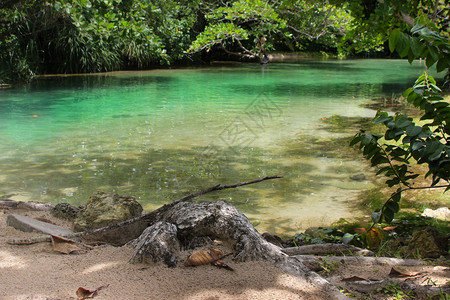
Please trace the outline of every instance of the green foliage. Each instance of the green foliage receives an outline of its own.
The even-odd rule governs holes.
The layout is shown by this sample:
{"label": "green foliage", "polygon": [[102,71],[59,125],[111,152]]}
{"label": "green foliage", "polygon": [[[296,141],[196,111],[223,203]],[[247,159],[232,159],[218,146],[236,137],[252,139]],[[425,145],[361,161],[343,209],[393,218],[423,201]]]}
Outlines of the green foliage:
{"label": "green foliage", "polygon": [[402,289],[397,283],[393,282],[394,283],[388,283],[383,286],[380,287],[375,290],[376,292],[391,296],[394,299],[413,299],[414,295],[412,291],[403,291]]}
{"label": "green foliage", "polygon": [[296,44],[291,46],[291,50],[305,50],[309,48],[320,48],[330,49],[337,48],[342,38],[349,30],[353,29],[352,24],[353,19],[347,11],[346,7],[340,8],[330,4],[328,1],[306,1],[293,1],[278,8],[277,11],[282,19],[286,21],[286,28],[285,35],[288,39],[287,42],[289,45],[291,41]]}
{"label": "green foliage", "polygon": [[152,65],[167,64],[182,57],[184,51],[191,43],[192,37],[189,33],[197,20],[198,3],[183,1],[156,1],[108,0],[55,0],[50,2],[26,0],[0,8],[0,54],[1,62],[0,81],[28,81],[34,74],[51,73],[65,73],[110,71],[125,68],[144,68]]}
{"label": "green foliage", "polygon": [[347,244],[360,245],[358,237],[354,235],[337,228],[326,228],[320,227],[312,232],[308,232],[296,234],[294,235],[293,240],[294,244],[299,246],[302,245],[320,244],[327,243],[342,243]]}
{"label": "green foliage", "polygon": [[203,32],[199,34],[189,49],[190,53],[205,50],[209,50],[216,45],[230,53],[257,56],[260,38],[264,36],[267,40],[264,45],[267,50],[275,50],[279,47],[295,50],[304,50],[318,44],[317,48],[336,48],[340,39],[348,29],[350,15],[345,10],[327,3],[312,1],[280,1],[240,0],[211,9],[205,16],[208,24]]}
{"label": "green foliage", "polygon": [[[259,39],[263,36],[267,38],[273,33],[279,32],[286,24],[278,15],[274,8],[265,1],[257,0],[240,0],[228,5],[218,7],[210,11],[206,16],[209,23],[203,32],[198,35],[196,40],[192,44],[188,51],[193,52],[204,50],[208,50],[217,45],[231,53],[235,48],[242,52],[238,54],[247,54],[255,56],[258,51],[257,46]],[[270,46],[270,40],[265,47]]]}
{"label": "green foliage", "polygon": [[[377,174],[384,174],[388,179],[385,183],[390,187],[398,186],[379,211],[372,214],[372,219],[375,224],[384,221],[391,222],[398,211],[402,193],[406,190],[428,188],[428,187],[415,187],[412,181],[420,175],[410,171],[410,161],[414,161],[419,164],[426,164],[428,168],[425,178],[431,176],[431,183],[429,187],[443,187],[446,191],[450,189],[450,105],[438,94],[442,91],[437,87],[435,79],[425,73],[418,78],[413,87],[406,90],[403,95],[408,101],[424,113],[420,119],[425,124],[421,125],[417,124],[405,114],[389,115],[385,112],[378,111],[375,118],[375,124],[384,124],[387,129],[384,136],[368,133],[362,131],[356,135],[350,145],[360,144],[358,145],[372,165],[379,168]],[[407,35],[398,30],[392,32],[389,42],[390,49],[395,50],[403,57],[408,56],[410,63],[414,58],[421,57],[426,58],[428,68],[437,62],[440,66],[439,71],[448,70],[450,61],[448,57],[450,49],[448,39],[443,38],[437,33],[422,24],[418,23],[411,30],[412,36]],[[437,185],[444,180],[444,185]]]}
{"label": "green foliage", "polygon": [[[330,3],[347,8],[352,17],[350,27],[340,45],[341,51],[349,53],[356,52],[361,52],[384,51],[385,44],[392,32],[396,28],[403,32],[416,20],[423,18],[433,20],[432,22],[438,31],[445,32],[448,25],[447,21],[450,4],[448,0],[442,1],[424,0],[420,1],[398,0],[372,1],[362,0],[331,0]],[[448,32],[444,34],[448,38]]]}
{"label": "green foliage", "polygon": [[323,259],[324,260],[320,262],[321,272],[324,276],[324,277],[328,277],[335,271],[339,268],[339,263],[337,262],[332,262],[328,261],[326,257]]}

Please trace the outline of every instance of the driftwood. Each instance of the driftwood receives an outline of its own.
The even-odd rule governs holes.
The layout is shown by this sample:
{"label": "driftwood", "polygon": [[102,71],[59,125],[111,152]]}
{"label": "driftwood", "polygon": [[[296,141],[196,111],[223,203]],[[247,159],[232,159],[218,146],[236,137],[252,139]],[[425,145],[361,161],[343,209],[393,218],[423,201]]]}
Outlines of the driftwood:
{"label": "driftwood", "polygon": [[50,211],[54,206],[54,205],[46,203],[32,201],[28,202],[18,201],[10,199],[0,199],[0,208],[5,208],[28,209],[40,211]]}

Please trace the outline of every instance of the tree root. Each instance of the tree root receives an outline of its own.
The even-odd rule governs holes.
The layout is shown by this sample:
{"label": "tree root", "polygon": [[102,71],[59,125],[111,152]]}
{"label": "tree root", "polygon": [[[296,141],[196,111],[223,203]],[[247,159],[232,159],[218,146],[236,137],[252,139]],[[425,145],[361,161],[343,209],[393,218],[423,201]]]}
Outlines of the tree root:
{"label": "tree root", "polygon": [[402,259],[383,257],[374,257],[352,256],[331,256],[323,257],[325,256],[302,255],[297,255],[299,256],[294,256],[304,264],[310,269],[314,271],[320,271],[325,260],[330,263],[340,263],[348,265],[369,266],[383,265],[396,266],[414,266],[425,265],[426,263],[420,260],[410,259]]}
{"label": "tree root", "polygon": [[325,243],[327,244],[319,244],[309,245],[297,247],[284,248],[281,250],[289,256],[310,254],[315,255],[346,255],[361,256],[359,255],[366,256],[374,256],[373,252],[369,250],[356,247],[351,245],[339,244]]}
{"label": "tree root", "polygon": [[401,290],[414,293],[416,299],[428,299],[428,297],[435,295],[439,295],[446,294],[450,293],[450,287],[436,287],[428,285],[419,285],[408,283],[397,279],[389,278],[384,280],[374,281],[338,281],[330,280],[330,283],[338,287],[342,287],[350,290],[354,290],[363,293],[368,294],[372,293],[376,290],[390,284],[394,284],[398,285]]}

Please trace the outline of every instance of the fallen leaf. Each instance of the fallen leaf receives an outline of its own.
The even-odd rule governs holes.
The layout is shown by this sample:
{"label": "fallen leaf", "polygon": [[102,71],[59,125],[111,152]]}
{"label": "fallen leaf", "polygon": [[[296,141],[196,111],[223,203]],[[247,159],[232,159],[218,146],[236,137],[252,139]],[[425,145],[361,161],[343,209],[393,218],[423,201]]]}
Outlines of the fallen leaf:
{"label": "fallen leaf", "polygon": [[390,277],[413,277],[423,273],[426,273],[424,272],[415,272],[401,269],[393,266],[389,274]]}
{"label": "fallen leaf", "polygon": [[390,226],[382,228],[382,230],[387,231],[391,231],[397,228],[397,226]]}
{"label": "fallen leaf", "polygon": [[234,269],[229,266],[224,262],[220,260],[218,260],[211,263],[211,264],[215,266],[220,268],[224,268],[231,271],[234,271]]}
{"label": "fallen leaf", "polygon": [[98,291],[109,286],[109,284],[108,284],[104,286],[101,286],[93,290],[85,289],[87,288],[80,287],[77,289],[76,294],[80,300],[83,299],[94,298]]}
{"label": "fallen leaf", "polygon": [[366,238],[369,248],[373,248],[379,246],[381,243],[383,239],[383,233],[381,229],[377,227],[375,227],[366,233]]}
{"label": "fallen leaf", "polygon": [[53,235],[51,235],[51,240],[52,246],[54,251],[66,254],[69,254],[75,251],[83,251],[83,249],[82,249],[76,245],[74,241],[57,236]]}
{"label": "fallen leaf", "polygon": [[354,228],[354,232],[360,234],[366,232],[366,229],[364,228]]}

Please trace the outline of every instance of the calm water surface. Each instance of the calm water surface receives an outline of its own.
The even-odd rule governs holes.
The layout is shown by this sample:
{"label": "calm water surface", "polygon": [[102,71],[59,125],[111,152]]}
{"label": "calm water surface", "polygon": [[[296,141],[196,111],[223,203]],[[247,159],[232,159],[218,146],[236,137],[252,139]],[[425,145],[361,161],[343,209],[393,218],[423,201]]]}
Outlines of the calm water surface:
{"label": "calm water surface", "polygon": [[[220,67],[140,72],[123,72],[86,76],[49,77],[38,80],[29,86],[0,90],[0,196],[20,200],[36,200],[54,203],[67,202],[77,205],[85,202],[95,189],[134,195],[148,211],[185,195],[216,184],[231,184],[270,175],[283,175],[285,178],[203,195],[198,201],[224,199],[235,205],[249,217],[258,230],[281,234],[291,234],[308,227],[328,224],[342,217],[348,218],[362,214],[354,207],[359,192],[371,186],[370,179],[373,175],[362,159],[351,154],[342,139],[354,133],[338,133],[329,130],[322,119],[337,115],[349,117],[373,117],[375,112],[360,105],[375,97],[399,94],[423,72],[423,66],[418,64],[411,66],[405,61],[373,60],[349,60],[345,61],[308,61],[296,64],[272,64],[266,68],[255,64]],[[350,177],[364,173],[366,180],[356,181]]]}

